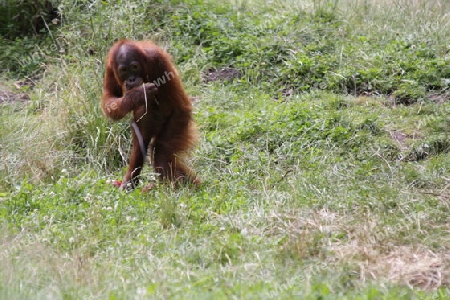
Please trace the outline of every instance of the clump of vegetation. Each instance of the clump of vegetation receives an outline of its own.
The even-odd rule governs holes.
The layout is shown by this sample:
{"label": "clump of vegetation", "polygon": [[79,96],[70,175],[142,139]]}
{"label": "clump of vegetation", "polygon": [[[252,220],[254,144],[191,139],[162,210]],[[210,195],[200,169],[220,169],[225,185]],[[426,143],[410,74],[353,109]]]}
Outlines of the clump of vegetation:
{"label": "clump of vegetation", "polygon": [[[355,94],[394,95],[399,103],[412,103],[424,99],[428,93],[447,91],[449,86],[450,66],[448,55],[448,46],[431,39],[429,35],[422,32],[408,33],[406,29],[397,27],[402,25],[393,12],[386,16],[392,24],[391,32],[380,32],[368,26],[351,26],[352,22],[363,21],[348,19],[348,15],[356,12],[321,6],[312,12],[299,8],[290,14],[278,14],[274,8],[264,7],[260,15],[239,13],[232,9],[220,8],[220,14],[210,14],[203,8],[205,4],[201,3],[177,10],[176,14],[165,22],[166,28],[180,37],[181,61],[190,61],[196,52],[186,53],[184,45],[188,42],[204,54],[206,61],[214,67],[235,67],[246,75],[247,79],[271,90],[293,89],[298,92],[309,91],[317,89]],[[381,12],[387,8],[375,9],[374,5],[367,5],[367,13],[380,17]],[[438,25],[426,29],[429,34],[437,35],[440,29]],[[440,16],[437,6],[423,4]],[[361,4],[356,4],[355,10],[361,9]],[[367,23],[375,21],[365,16]],[[412,11],[421,7],[410,7]],[[261,18],[262,15],[271,17]]]}
{"label": "clump of vegetation", "polygon": [[0,2],[0,36],[1,47],[0,62],[1,65],[0,70],[14,76],[31,78],[38,73],[43,71],[51,56],[56,56],[61,47],[56,47],[52,42],[52,36],[50,32],[55,30],[60,23],[61,19],[58,9],[59,0],[41,0],[37,1],[24,0],[20,1],[4,1]]}
{"label": "clump of vegetation", "polygon": [[57,7],[60,1],[58,0],[23,0],[19,1],[2,1],[0,4],[0,21],[3,25],[0,29],[0,35],[10,39],[18,36],[33,35],[44,33],[53,28],[59,16]]}

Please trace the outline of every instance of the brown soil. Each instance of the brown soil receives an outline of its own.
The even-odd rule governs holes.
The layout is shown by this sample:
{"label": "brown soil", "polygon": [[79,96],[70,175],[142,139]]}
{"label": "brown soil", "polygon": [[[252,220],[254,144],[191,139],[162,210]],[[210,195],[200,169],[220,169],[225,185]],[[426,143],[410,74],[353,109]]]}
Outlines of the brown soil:
{"label": "brown soil", "polygon": [[226,68],[217,69],[213,68],[209,69],[203,74],[202,78],[204,82],[225,81],[231,81],[236,78],[239,78],[241,75],[240,71],[237,69],[229,67],[224,67]]}
{"label": "brown soil", "polygon": [[21,83],[17,83],[15,84],[16,88],[17,91],[13,91],[14,88],[12,88],[0,82],[0,104],[6,103],[23,102],[29,101],[30,99],[29,95],[26,93],[19,91],[19,88],[25,84]]}

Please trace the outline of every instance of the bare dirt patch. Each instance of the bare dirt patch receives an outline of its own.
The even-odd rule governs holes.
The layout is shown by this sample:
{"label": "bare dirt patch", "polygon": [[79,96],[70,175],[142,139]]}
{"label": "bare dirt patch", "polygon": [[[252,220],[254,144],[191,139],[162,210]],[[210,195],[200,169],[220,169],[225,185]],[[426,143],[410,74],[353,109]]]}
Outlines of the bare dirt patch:
{"label": "bare dirt patch", "polygon": [[241,72],[237,69],[229,67],[228,67],[217,69],[213,68],[209,69],[204,73],[202,77],[203,81],[207,83],[211,82],[220,81],[232,81],[236,78],[240,78],[241,74]]}
{"label": "bare dirt patch", "polygon": [[397,130],[391,130],[393,131],[389,131],[389,133],[391,137],[399,146],[402,151],[404,151],[408,150],[408,141],[413,141],[424,138],[422,136],[418,134],[414,134],[410,135]]}
{"label": "bare dirt patch", "polygon": [[[25,102],[30,100],[29,94],[22,92],[17,91],[13,91],[13,88],[9,87],[6,85],[0,82],[0,104],[4,103],[8,103]],[[17,82],[16,84],[15,82],[16,88],[19,88],[27,84],[21,82]]]}
{"label": "bare dirt patch", "polygon": [[446,92],[448,93],[437,93],[431,94],[428,96],[429,100],[430,100],[436,103],[441,104],[445,103],[446,102],[450,101],[450,92]]}

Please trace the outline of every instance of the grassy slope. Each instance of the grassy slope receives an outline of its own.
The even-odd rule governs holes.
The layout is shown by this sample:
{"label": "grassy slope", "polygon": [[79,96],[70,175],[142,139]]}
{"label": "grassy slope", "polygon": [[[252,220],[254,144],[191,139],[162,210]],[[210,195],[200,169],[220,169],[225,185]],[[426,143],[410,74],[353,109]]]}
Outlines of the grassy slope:
{"label": "grassy slope", "polygon": [[[307,299],[344,297],[362,299],[447,298],[450,284],[449,196],[448,91],[449,66],[448,47],[448,6],[438,1],[384,3],[380,1],[342,2],[253,2],[226,4],[192,1],[188,4],[120,5],[97,5],[84,15],[68,1],[64,5],[67,21],[51,42],[71,49],[62,57],[48,59],[43,78],[32,95],[32,105],[2,105],[0,126],[2,174],[0,212],[4,228],[0,237],[0,295],[4,298],[79,298],[84,297],[118,299],[154,297],[201,298],[289,298],[293,296]],[[103,57],[113,39],[120,37],[156,39],[172,53],[190,94],[196,97],[195,114],[202,136],[192,162],[205,182],[199,190],[159,188],[148,193],[121,193],[106,184],[107,179],[121,177],[128,147],[128,121],[112,124],[103,119],[98,105],[103,68]],[[207,69],[231,66],[242,72],[240,81],[203,83],[200,77]],[[112,15],[119,20],[109,24]],[[152,177],[148,167],[145,176]]]}

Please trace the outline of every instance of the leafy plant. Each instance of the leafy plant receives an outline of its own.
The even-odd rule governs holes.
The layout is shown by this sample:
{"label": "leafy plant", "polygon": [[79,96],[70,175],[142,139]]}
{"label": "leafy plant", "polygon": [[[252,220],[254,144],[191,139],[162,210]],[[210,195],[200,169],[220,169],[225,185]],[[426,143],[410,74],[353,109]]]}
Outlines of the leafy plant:
{"label": "leafy plant", "polygon": [[0,1],[0,23],[5,25],[0,28],[0,35],[10,39],[19,36],[34,34],[38,34],[49,31],[48,29],[53,28],[52,19],[58,18],[57,7],[60,1],[61,0],[22,0],[16,1],[10,0]]}

